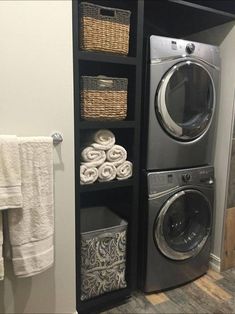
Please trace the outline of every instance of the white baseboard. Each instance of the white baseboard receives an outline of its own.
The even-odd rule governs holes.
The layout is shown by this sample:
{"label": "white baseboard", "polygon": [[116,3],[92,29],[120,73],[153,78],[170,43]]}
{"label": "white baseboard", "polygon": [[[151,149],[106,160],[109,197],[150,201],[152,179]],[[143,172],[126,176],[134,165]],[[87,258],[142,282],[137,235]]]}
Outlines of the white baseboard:
{"label": "white baseboard", "polygon": [[209,264],[211,269],[217,271],[215,272],[220,272],[221,270],[221,259],[217,256],[211,253],[210,256],[210,260]]}

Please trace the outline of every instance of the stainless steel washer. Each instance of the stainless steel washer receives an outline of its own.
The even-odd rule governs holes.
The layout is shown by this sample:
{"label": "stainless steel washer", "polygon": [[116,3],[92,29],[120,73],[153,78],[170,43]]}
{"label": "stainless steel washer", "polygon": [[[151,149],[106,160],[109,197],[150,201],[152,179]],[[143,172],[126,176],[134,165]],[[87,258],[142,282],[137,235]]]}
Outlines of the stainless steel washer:
{"label": "stainless steel washer", "polygon": [[143,234],[142,249],[143,258],[142,263],[142,289],[146,292],[168,289],[192,280],[204,274],[208,268],[211,242],[212,221],[214,201],[214,171],[213,167],[200,167],[191,169],[157,172],[152,172],[145,175],[147,186],[148,202],[142,204],[142,212],[146,217],[142,217],[143,225],[141,236]]}
{"label": "stainless steel washer", "polygon": [[148,141],[146,167],[147,170],[187,168],[188,167],[207,165],[213,163],[212,152],[215,129],[214,127],[218,85],[220,60],[218,47],[188,41],[157,36],[150,36],[150,82],[148,128]]}

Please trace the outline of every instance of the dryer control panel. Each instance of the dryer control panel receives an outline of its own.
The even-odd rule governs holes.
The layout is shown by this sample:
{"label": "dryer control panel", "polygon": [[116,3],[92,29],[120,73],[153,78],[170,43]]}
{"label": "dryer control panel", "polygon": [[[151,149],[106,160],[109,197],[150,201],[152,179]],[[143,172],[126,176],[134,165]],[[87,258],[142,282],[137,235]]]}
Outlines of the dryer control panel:
{"label": "dryer control panel", "polygon": [[172,58],[185,57],[185,56],[199,58],[205,61],[218,67],[220,66],[219,48],[216,46],[195,42],[185,40],[159,36],[152,35],[150,38],[150,60],[158,60],[159,62],[169,60]]}
{"label": "dryer control panel", "polygon": [[185,186],[204,186],[213,187],[214,183],[214,168],[210,166],[206,166],[208,167],[193,168],[182,170],[166,171],[156,172],[152,172],[147,174],[148,186],[148,195],[156,194],[160,194],[173,191]]}

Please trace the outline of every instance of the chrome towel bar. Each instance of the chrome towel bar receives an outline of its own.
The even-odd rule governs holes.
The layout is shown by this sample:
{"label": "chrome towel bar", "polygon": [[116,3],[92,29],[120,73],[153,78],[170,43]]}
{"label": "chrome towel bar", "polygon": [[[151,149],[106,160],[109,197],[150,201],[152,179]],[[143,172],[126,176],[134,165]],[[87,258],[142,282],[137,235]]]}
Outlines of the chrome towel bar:
{"label": "chrome towel bar", "polygon": [[59,143],[63,142],[63,138],[61,134],[57,132],[53,133],[51,136],[53,139],[53,144],[56,145],[61,144]]}

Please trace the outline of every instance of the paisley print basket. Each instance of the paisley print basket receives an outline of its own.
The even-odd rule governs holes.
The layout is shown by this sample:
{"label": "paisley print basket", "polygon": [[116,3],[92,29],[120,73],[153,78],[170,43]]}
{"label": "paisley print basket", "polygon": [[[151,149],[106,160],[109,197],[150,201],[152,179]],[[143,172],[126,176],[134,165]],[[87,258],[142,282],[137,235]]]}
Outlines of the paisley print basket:
{"label": "paisley print basket", "polygon": [[111,291],[127,287],[125,278],[126,260],[126,243],[127,223],[107,208],[101,207],[83,208],[81,219],[82,217],[81,249],[81,275],[82,279],[81,288],[81,300],[86,300],[103,294]]}

